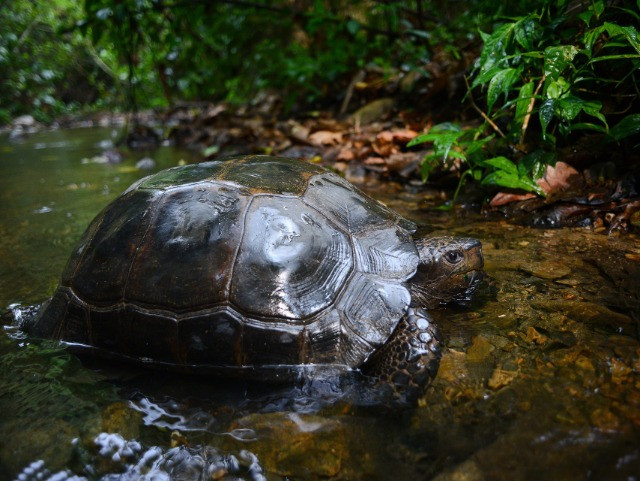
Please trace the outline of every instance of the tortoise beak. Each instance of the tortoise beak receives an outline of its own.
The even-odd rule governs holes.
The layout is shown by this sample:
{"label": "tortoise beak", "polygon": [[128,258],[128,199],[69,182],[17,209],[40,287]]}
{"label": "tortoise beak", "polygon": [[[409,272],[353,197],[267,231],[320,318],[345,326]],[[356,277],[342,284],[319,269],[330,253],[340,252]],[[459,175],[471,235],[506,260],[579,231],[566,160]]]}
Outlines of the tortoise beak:
{"label": "tortoise beak", "polygon": [[465,264],[466,270],[464,277],[467,287],[463,295],[458,299],[460,300],[468,302],[472,297],[475,290],[482,279],[484,279],[485,275],[483,271],[484,261],[482,250],[482,243],[478,240],[473,238],[469,238],[464,240],[463,250],[465,258]]}
{"label": "tortoise beak", "polygon": [[482,245],[480,241],[473,238],[469,238],[464,240],[463,250],[465,257],[466,264],[469,271],[482,271],[484,264],[484,260],[482,252]]}

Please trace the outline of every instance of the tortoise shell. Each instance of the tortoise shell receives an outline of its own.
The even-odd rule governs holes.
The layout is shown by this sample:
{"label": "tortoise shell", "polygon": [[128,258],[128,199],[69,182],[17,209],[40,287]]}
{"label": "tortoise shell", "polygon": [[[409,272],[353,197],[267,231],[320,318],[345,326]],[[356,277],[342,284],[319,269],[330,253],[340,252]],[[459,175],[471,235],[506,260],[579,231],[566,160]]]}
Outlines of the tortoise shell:
{"label": "tortoise shell", "polygon": [[411,237],[415,226],[324,168],[288,158],[250,156],[172,168],[139,180],[109,205],[91,223],[71,255],[54,296],[39,314],[31,333],[106,353],[154,363],[184,366],[207,366],[227,370],[283,365],[334,364],[358,367],[389,337],[411,302],[406,281],[415,274],[419,256]]}

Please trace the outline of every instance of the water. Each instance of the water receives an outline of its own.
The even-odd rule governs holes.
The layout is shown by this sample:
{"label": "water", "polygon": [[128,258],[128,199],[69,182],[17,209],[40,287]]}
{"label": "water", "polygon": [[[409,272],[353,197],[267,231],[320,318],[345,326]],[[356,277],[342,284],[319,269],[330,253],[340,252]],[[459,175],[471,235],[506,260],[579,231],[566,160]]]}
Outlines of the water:
{"label": "water", "polygon": [[[483,242],[489,278],[472,306],[434,311],[444,338],[444,354],[438,377],[416,407],[407,410],[352,404],[333,380],[318,378],[312,382],[278,387],[143,371],[120,365],[81,361],[51,342],[29,339],[8,325],[0,335],[0,480],[23,474],[66,471],[88,479],[103,479],[122,472],[122,479],[137,479],[145,473],[172,472],[183,479],[329,479],[602,480],[638,479],[640,468],[640,344],[637,337],[640,314],[640,240],[634,235],[611,237],[583,229],[535,230],[460,212],[456,215],[425,209],[438,195],[433,192],[409,192],[398,186],[373,184],[362,187],[404,215],[426,225],[429,231],[479,237]],[[136,169],[133,155],[117,166],[80,162],[95,155],[118,133],[106,128],[38,133],[19,143],[0,138],[0,307],[37,304],[52,294],[70,250],[90,220],[113,198],[145,173]],[[187,153],[165,147],[152,153],[159,169],[195,160]]]}

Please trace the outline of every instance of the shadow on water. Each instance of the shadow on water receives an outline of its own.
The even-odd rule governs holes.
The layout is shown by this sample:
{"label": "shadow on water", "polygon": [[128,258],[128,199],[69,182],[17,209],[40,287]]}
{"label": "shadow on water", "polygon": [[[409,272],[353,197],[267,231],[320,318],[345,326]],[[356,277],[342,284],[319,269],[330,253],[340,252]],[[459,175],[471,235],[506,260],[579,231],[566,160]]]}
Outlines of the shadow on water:
{"label": "shadow on water", "polygon": [[[91,361],[83,363],[53,343],[29,339],[9,326],[0,335],[0,479],[32,479],[59,472],[59,479],[168,479],[169,474],[175,479],[297,479],[629,480],[640,473],[640,345],[638,334],[640,311],[640,240],[633,234],[613,238],[584,229],[539,230],[476,218],[471,213],[454,215],[425,209],[437,196],[429,191],[408,192],[399,186],[370,184],[362,187],[405,216],[424,224],[429,231],[478,237],[483,243],[488,277],[473,305],[433,311],[444,338],[443,357],[436,379],[415,408],[391,409],[380,405],[365,385],[354,379],[319,376],[308,381],[281,386],[171,374]],[[144,173],[135,168],[136,157],[115,166],[80,162],[98,154],[112,134],[107,128],[39,133],[16,145],[0,138],[0,307],[36,304],[51,294],[74,243],[99,210]],[[159,168],[175,165],[188,154],[165,148],[153,153]]]}

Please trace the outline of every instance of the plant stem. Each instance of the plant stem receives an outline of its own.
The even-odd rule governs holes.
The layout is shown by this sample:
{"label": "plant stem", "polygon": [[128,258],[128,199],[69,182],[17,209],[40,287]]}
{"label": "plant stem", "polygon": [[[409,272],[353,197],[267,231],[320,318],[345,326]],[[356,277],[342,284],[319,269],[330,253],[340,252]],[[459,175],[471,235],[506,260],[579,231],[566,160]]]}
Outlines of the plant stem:
{"label": "plant stem", "polygon": [[504,139],[506,137],[499,127],[489,118],[487,114],[478,107],[473,97],[466,75],[465,74],[464,78],[468,93],[471,104],[474,108],[494,130],[497,133]]}
{"label": "plant stem", "polygon": [[535,102],[535,99],[544,83],[546,77],[547,76],[543,75],[540,80],[530,100],[525,117],[524,116],[518,147],[520,150],[524,150],[523,146],[524,142],[524,138]]}

